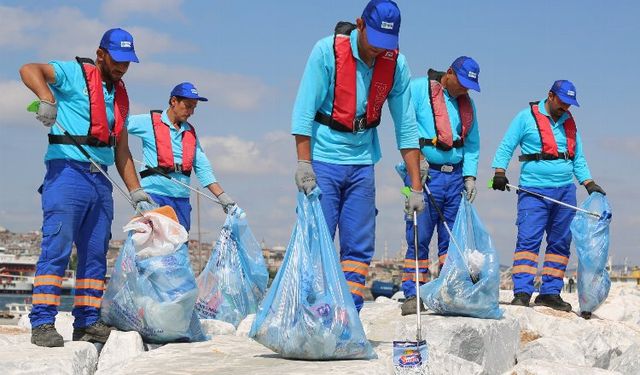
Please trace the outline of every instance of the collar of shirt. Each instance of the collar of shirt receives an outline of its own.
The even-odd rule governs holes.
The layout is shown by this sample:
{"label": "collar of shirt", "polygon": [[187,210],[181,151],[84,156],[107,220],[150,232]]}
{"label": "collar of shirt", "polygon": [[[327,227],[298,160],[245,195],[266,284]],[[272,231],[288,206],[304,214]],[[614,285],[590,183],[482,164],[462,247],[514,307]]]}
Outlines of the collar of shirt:
{"label": "collar of shirt", "polygon": [[358,34],[359,32],[357,28],[352,31],[350,35],[350,39],[352,54],[356,60],[357,60],[366,66],[368,65],[359,57],[358,42]]}
{"label": "collar of shirt", "polygon": [[540,113],[550,118],[552,125],[559,125],[563,123],[568,117],[568,113],[564,113],[558,120],[558,121],[554,122],[550,115],[547,113],[545,104],[546,104],[547,99],[544,99],[539,102],[538,109]]}
{"label": "collar of shirt", "polygon": [[186,122],[182,122],[180,126],[180,129],[176,129],[173,125],[171,121],[169,120],[167,112],[168,109],[166,109],[162,112],[161,117],[161,121],[170,128],[171,131],[176,131],[179,133],[181,133],[190,129],[190,125]]}

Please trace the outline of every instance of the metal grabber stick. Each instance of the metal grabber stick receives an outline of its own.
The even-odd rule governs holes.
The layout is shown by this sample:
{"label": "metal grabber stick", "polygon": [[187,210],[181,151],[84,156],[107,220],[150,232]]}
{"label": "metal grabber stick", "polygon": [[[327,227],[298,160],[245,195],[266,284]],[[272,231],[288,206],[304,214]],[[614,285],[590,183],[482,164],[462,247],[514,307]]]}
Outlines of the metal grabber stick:
{"label": "metal grabber stick", "polygon": [[524,192],[538,197],[560,205],[593,216],[599,219],[603,217],[598,213],[586,210],[579,207],[574,206],[561,201],[559,201],[541,194],[516,186],[509,184],[505,184],[510,188],[517,190],[523,191]]}
{"label": "metal grabber stick", "polygon": [[413,210],[413,215],[414,242],[415,266],[416,288],[417,321],[416,336],[417,346],[419,346],[421,341],[421,313],[420,309],[421,305],[420,293],[419,274],[419,268],[418,245],[418,228],[417,211]]}

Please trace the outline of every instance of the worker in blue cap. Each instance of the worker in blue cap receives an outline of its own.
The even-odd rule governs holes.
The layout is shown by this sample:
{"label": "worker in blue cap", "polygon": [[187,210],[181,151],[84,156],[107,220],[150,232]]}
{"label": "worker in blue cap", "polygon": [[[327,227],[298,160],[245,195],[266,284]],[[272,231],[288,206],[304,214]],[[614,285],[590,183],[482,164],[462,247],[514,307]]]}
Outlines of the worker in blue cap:
{"label": "worker in blue cap", "polygon": [[[496,152],[492,165],[495,170],[492,185],[494,190],[509,190],[506,170],[515,148],[519,146],[522,153],[518,159],[521,164],[520,185],[523,189],[575,206],[576,202],[576,188],[573,182],[574,176],[590,195],[596,192],[605,195],[604,190],[593,181],[583,151],[582,144],[573,115],[568,111],[571,105],[579,107],[575,85],[567,80],[559,80],[554,82],[545,99],[531,103],[527,108],[518,113],[511,123]],[[517,221],[518,232],[512,271],[514,286],[513,305],[528,306],[534,290],[534,279],[537,273],[538,255],[545,232],[547,244],[542,272],[542,283],[535,304],[563,311],[571,311],[572,307],[560,297],[565,271],[569,261],[571,236],[570,227],[575,211],[523,191],[518,190]]]}
{"label": "worker in blue cap", "polygon": [[[429,269],[429,245],[436,226],[438,234],[438,253],[440,269],[446,260],[450,239],[444,223],[452,229],[463,193],[466,199],[473,203],[477,192],[475,184],[480,146],[478,124],[474,102],[468,94],[469,90],[480,91],[479,80],[480,67],[475,60],[466,56],[459,56],[444,73],[429,69],[426,77],[414,78],[411,83],[411,97],[419,126],[421,155],[420,160],[421,175],[428,186],[437,206],[425,194],[426,208],[418,217],[418,280],[416,280],[414,234],[414,225],[411,218],[406,219],[406,237],[408,246],[403,267],[402,289],[406,299],[401,307],[401,315],[415,314],[417,310],[416,287],[428,281]],[[403,183],[410,185],[408,175]],[[442,213],[445,223],[440,217],[438,210]],[[421,311],[426,310],[421,304]]]}
{"label": "worker in blue cap", "polygon": [[[199,102],[207,102],[207,98],[201,96],[195,86],[189,82],[182,82],[174,87],[169,96],[168,108],[164,110],[152,110],[147,114],[139,114],[129,118],[128,133],[142,139],[144,162],[145,166],[140,173],[143,188],[158,204],[171,206],[176,212],[179,222],[189,232],[191,223],[190,191],[185,185],[190,185],[190,177],[193,171],[201,184],[218,198],[224,211],[228,212],[235,202],[222,188],[217,181],[210,164],[197,138],[194,125],[187,121],[194,113]],[[173,179],[167,179],[164,175],[169,175]]]}
{"label": "worker in blue cap", "polygon": [[[105,32],[97,49],[95,61],[89,58],[78,58],[74,61],[52,61],[47,64],[25,64],[19,71],[25,85],[38,96],[39,102],[36,118],[50,129],[48,137],[49,143],[45,156],[46,174],[41,188],[43,216],[41,254],[36,268],[30,317],[32,329],[31,343],[46,347],[64,346],[63,338],[56,330],[54,325],[64,275],[72,250],[72,244],[76,245],[78,260],[75,285],[73,341],[106,342],[112,329],[99,320],[102,297],[105,286],[106,258],[113,217],[112,185],[78,148],[83,148],[94,161],[106,172],[108,166],[115,164],[129,192],[134,208],[142,203],[153,204],[152,200],[140,187],[130,153],[126,131],[129,101],[122,78],[127,71],[131,62],[138,62],[134,47],[133,37],[125,30],[117,28]],[[55,123],[60,123],[69,134],[64,133]]]}
{"label": "worker in blue cap", "polygon": [[425,206],[419,172],[418,129],[410,98],[410,72],[405,57],[397,51],[401,17],[396,2],[385,0],[371,0],[355,23],[338,22],[333,35],[320,40],[312,50],[303,74],[293,111],[291,132],[295,137],[298,162],[295,179],[298,190],[308,194],[318,185],[321,191],[320,202],[332,238],[339,227],[341,264],[357,309],[361,309],[364,301],[365,281],[375,247],[375,189],[374,166],[381,158],[377,127],[380,123],[383,104],[387,102],[395,127],[396,143],[406,163],[412,190],[403,204],[407,212],[422,211]]}

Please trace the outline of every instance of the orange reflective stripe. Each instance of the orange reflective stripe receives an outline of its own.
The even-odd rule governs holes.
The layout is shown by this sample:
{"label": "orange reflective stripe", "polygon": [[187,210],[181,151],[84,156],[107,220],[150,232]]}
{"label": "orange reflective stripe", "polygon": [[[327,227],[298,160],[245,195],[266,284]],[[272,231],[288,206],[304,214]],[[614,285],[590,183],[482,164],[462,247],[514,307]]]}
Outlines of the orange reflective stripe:
{"label": "orange reflective stripe", "polygon": [[93,307],[100,308],[102,298],[94,297],[90,296],[86,296],[82,295],[84,296],[76,296],[74,299],[74,305],[77,306],[88,306]]}
{"label": "orange reflective stripe", "polygon": [[36,276],[34,282],[34,286],[40,286],[49,285],[59,287],[61,287],[62,283],[62,277],[55,275],[38,275],[40,276]]}
{"label": "orange reflective stripe", "polygon": [[[404,262],[404,268],[408,268],[415,269],[415,260],[405,259]],[[426,260],[419,260],[418,263],[419,268],[428,268],[429,266],[429,261],[428,259]]]}
{"label": "orange reflective stripe", "polygon": [[561,278],[563,278],[565,273],[564,271],[549,267],[543,267],[542,275],[547,275],[556,277]]}
{"label": "orange reflective stripe", "polygon": [[[416,278],[415,276],[415,272],[410,273],[406,271],[403,275],[402,282],[412,280],[415,282]],[[418,278],[418,282],[425,283],[427,282],[427,277],[428,273],[426,272],[420,272]]]}
{"label": "orange reflective stripe", "polygon": [[360,295],[358,296],[364,297],[364,290],[365,286],[362,284],[350,281],[347,281],[347,285],[348,284],[350,288],[350,292],[353,294]]}
{"label": "orange reflective stripe", "polygon": [[51,294],[33,294],[32,297],[32,304],[34,305],[38,304],[51,305],[59,306],[60,304],[60,297],[59,295]]}
{"label": "orange reflective stripe", "polygon": [[535,262],[537,262],[538,255],[531,252],[525,251],[518,251],[520,252],[515,252],[514,256],[514,260],[529,260]]}
{"label": "orange reflective stripe", "polygon": [[78,289],[87,289],[104,290],[104,282],[103,280],[95,279],[77,279],[76,282],[75,288]]}
{"label": "orange reflective stripe", "polygon": [[553,254],[546,254],[545,257],[545,262],[552,262],[567,265],[569,261],[569,258],[561,255]]}
{"label": "orange reflective stripe", "polygon": [[447,256],[447,254],[446,254],[439,256],[439,262],[442,264],[444,264],[446,260]]}
{"label": "orange reflective stripe", "polygon": [[360,274],[365,276],[365,278],[368,274],[369,269],[369,265],[365,263],[351,260],[346,260],[341,262],[343,272],[351,272]]}
{"label": "orange reflective stripe", "polygon": [[512,270],[512,274],[522,273],[526,273],[535,275],[537,272],[537,268],[535,267],[524,265],[520,265],[518,266],[514,266]]}

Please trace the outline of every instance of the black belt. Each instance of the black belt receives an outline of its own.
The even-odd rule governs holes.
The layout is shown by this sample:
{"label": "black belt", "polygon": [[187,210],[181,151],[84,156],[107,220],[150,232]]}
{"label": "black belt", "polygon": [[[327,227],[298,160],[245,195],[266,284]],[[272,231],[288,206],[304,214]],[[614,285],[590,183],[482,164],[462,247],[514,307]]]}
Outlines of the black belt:
{"label": "black belt", "polygon": [[429,166],[430,169],[438,170],[438,171],[446,173],[451,173],[461,168],[463,164],[461,161],[460,163],[454,164],[436,164],[430,163]]}
{"label": "black belt", "polygon": [[558,152],[558,156],[553,155],[544,153],[526,154],[520,155],[518,159],[521,162],[529,161],[552,160],[564,159],[565,160],[573,160],[574,158],[567,153],[563,152]]}
{"label": "black belt", "polygon": [[109,143],[105,143],[92,136],[76,136],[58,135],[48,134],[49,144],[62,144],[71,145],[75,144],[74,140],[81,145],[86,145],[94,147],[113,147],[116,143],[115,136],[109,136]]}
{"label": "black belt", "polygon": [[379,120],[373,123],[367,123],[366,118],[366,114],[362,116],[354,118],[352,125],[352,129],[339,122],[335,120],[329,115],[317,111],[314,120],[319,123],[328,126],[332,129],[337,131],[344,132],[355,133],[362,132],[368,129],[374,128],[379,125],[380,121]]}
{"label": "black belt", "polygon": [[181,173],[186,176],[191,176],[191,170],[187,171],[182,171],[182,164],[175,164],[173,168],[165,167],[158,167],[148,168],[140,172],[140,177],[143,178],[154,175],[167,175],[174,172]]}
{"label": "black belt", "polygon": [[451,147],[448,147],[437,141],[435,145],[432,139],[423,138],[419,138],[419,142],[420,148],[429,146],[438,148],[439,149],[447,151],[451,149],[452,148],[460,148],[464,146],[464,141],[461,139],[454,140]]}

